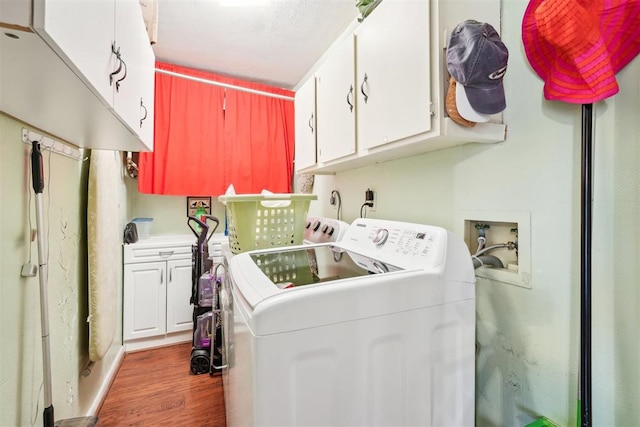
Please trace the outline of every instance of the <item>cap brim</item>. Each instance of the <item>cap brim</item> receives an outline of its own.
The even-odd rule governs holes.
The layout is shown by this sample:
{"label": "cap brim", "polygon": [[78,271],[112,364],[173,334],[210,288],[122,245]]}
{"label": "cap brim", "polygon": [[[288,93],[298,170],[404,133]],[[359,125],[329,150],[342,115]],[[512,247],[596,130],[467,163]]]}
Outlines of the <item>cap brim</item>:
{"label": "cap brim", "polygon": [[478,112],[472,108],[467,96],[464,86],[458,83],[455,87],[456,89],[456,104],[457,110],[460,116],[467,120],[472,122],[483,123],[489,121],[489,115],[483,114]]}
{"label": "cap brim", "polygon": [[457,109],[456,102],[456,88],[457,84],[454,78],[450,76],[450,83],[448,88],[446,97],[445,102],[445,106],[448,116],[455,122],[462,126],[467,127],[474,127],[476,123],[465,119],[460,115]]}

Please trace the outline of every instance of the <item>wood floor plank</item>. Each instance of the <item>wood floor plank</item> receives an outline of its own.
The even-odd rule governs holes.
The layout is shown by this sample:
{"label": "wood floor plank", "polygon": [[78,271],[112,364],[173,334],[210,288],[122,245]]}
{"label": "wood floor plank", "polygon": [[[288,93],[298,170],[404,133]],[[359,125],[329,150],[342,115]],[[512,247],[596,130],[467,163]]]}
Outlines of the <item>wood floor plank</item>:
{"label": "wood floor plank", "polygon": [[99,426],[199,426],[226,427],[226,422],[221,374],[217,374],[212,377],[208,374],[194,375],[190,372],[191,343],[176,345],[126,354],[122,364],[98,414]]}

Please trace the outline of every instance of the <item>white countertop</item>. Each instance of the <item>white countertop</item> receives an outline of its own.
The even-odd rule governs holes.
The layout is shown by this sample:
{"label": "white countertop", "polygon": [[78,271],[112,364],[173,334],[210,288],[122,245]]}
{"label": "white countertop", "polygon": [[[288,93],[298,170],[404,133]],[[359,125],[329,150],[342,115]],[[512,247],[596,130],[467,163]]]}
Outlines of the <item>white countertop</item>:
{"label": "white countertop", "polygon": [[[197,242],[196,236],[192,233],[191,234],[171,235],[152,235],[147,239],[139,239],[138,242],[129,245],[142,246],[163,246],[179,244],[178,245],[186,244],[191,245]],[[219,243],[228,241],[228,237],[223,234],[225,233],[214,233],[210,238],[209,243]]]}

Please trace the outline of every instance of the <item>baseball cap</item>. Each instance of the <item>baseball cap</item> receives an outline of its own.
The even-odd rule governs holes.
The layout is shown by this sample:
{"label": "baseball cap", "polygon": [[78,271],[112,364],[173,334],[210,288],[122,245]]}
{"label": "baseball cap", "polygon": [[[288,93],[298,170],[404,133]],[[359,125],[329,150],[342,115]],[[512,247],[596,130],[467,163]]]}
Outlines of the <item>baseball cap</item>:
{"label": "baseball cap", "polygon": [[503,82],[503,78],[506,72],[508,59],[508,49],[501,40],[496,30],[490,24],[473,20],[466,20],[455,27],[451,34],[447,50],[447,69],[457,82],[456,92],[458,112],[466,119],[473,121],[488,121],[483,116],[499,113],[506,108],[506,103]]}

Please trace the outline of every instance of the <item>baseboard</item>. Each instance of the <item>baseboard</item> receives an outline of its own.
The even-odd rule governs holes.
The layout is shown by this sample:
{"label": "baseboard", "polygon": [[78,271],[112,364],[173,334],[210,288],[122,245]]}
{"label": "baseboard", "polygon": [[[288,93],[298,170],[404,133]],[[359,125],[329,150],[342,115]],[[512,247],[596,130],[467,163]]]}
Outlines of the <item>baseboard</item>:
{"label": "baseboard", "polygon": [[123,361],[125,353],[124,346],[120,346],[117,354],[94,400],[92,405],[87,412],[87,416],[97,415],[106,397]]}
{"label": "baseboard", "polygon": [[193,330],[185,330],[187,331],[182,331],[159,336],[149,337],[126,341],[123,343],[126,354],[127,353],[172,345],[192,341],[193,337]]}

